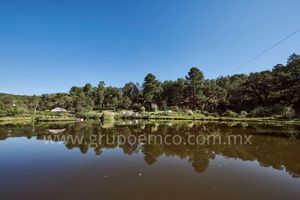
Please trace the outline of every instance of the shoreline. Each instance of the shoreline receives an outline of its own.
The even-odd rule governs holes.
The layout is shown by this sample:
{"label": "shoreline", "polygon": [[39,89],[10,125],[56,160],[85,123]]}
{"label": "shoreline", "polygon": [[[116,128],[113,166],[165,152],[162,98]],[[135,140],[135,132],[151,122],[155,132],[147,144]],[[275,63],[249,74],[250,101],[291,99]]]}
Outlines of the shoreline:
{"label": "shoreline", "polygon": [[[248,117],[225,117],[203,116],[163,116],[159,115],[159,116],[155,115],[139,116],[129,116],[125,117],[114,113],[114,119],[126,121],[127,120],[143,120],[151,122],[161,121],[201,121],[220,122],[224,123],[228,122],[247,123],[247,122],[252,123],[276,124],[287,125],[300,125],[300,119],[297,118],[289,120],[280,119],[267,117],[256,118]],[[13,116],[9,117],[0,117],[0,125],[15,124],[41,123],[62,122],[60,123],[67,122],[79,122],[78,118],[74,117],[57,117],[53,118],[47,117],[43,117],[36,119],[35,118],[34,122],[32,117]],[[84,121],[98,121],[102,119],[97,120],[90,118],[86,117]]]}

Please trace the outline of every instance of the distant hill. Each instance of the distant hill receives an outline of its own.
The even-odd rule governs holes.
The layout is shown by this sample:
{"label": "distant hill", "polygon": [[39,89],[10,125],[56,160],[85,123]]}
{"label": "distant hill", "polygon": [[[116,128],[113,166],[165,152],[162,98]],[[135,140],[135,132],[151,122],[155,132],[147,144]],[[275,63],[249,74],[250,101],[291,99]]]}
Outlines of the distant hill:
{"label": "distant hill", "polygon": [[18,107],[20,109],[28,110],[33,109],[36,103],[36,100],[40,97],[36,96],[20,95],[7,94],[5,93],[0,93],[0,110],[3,110],[9,108],[13,108],[14,105]]}

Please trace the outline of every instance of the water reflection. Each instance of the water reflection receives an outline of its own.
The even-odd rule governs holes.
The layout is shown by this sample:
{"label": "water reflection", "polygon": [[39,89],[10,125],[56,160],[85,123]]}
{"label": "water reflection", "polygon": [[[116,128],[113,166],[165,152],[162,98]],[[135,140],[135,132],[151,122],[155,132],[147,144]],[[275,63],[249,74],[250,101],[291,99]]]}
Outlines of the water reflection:
{"label": "water reflection", "polygon": [[67,129],[64,128],[62,129],[48,129],[49,132],[53,134],[57,134],[62,133]]}
{"label": "water reflection", "polygon": [[[67,149],[79,148],[82,154],[86,154],[90,150],[94,151],[95,155],[101,156],[104,149],[108,149],[121,148],[124,154],[131,155],[138,153],[142,153],[145,162],[149,165],[154,165],[160,156],[176,157],[187,160],[191,165],[195,172],[202,173],[207,169],[210,163],[216,156],[221,155],[227,158],[240,159],[244,161],[258,161],[262,167],[272,167],[279,170],[285,170],[293,177],[300,177],[300,159],[299,154],[300,150],[299,131],[298,127],[277,127],[265,125],[251,124],[244,124],[197,123],[193,122],[175,123],[168,122],[164,123],[150,123],[135,121],[121,122],[112,126],[104,124],[94,123],[58,124],[48,124],[36,126],[34,129],[30,126],[0,126],[0,140],[4,140],[10,137],[25,137],[30,138],[35,137],[39,140],[45,140],[45,134],[49,140],[56,142],[63,141],[64,138],[79,136],[83,139],[79,141],[74,140],[66,141],[65,145]],[[117,143],[108,142],[106,138],[99,139],[99,135],[105,135],[107,139],[116,136],[121,136],[129,139],[132,136],[148,135],[151,134],[158,135],[163,138],[170,134],[180,135],[183,141],[187,141],[188,136],[193,135],[219,135],[223,137],[234,134],[238,134],[253,135],[253,143],[249,145],[235,144],[237,145],[219,144],[218,145],[212,144],[196,145],[182,144],[178,145],[172,144],[145,144],[137,142]],[[90,144],[99,141],[96,146]]]}

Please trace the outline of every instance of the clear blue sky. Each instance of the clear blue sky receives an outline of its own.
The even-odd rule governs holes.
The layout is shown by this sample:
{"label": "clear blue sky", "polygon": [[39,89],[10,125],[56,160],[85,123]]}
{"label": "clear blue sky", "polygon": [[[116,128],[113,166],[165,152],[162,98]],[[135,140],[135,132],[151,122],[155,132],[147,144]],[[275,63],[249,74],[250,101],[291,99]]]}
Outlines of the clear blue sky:
{"label": "clear blue sky", "polygon": [[[109,0],[105,1],[49,0],[26,1],[0,0],[0,92],[19,94],[37,94],[53,92],[67,92],[73,84],[80,86],[88,82],[96,85],[101,80],[105,81],[107,85],[120,86],[129,81],[142,82],[146,74],[150,72],[154,73],[159,80],[174,79],[185,76],[190,67],[197,66],[205,73],[206,78],[215,78],[222,75],[233,74],[232,70],[294,31],[300,28],[300,0],[260,0],[237,1],[166,0]],[[285,63],[288,56],[294,52],[300,54],[300,32],[253,62],[234,72],[241,73],[270,69],[277,63]]]}

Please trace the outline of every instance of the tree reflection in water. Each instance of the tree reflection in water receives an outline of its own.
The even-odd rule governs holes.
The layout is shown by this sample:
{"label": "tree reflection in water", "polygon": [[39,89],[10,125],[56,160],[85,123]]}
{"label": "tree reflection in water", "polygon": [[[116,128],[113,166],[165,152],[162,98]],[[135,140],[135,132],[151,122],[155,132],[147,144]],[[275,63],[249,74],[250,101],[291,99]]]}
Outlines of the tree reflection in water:
{"label": "tree reflection in water", "polygon": [[[186,122],[178,123],[155,123],[151,124],[146,122],[138,123],[136,122],[129,126],[126,122],[122,122],[113,126],[107,126],[96,123],[88,123],[40,125],[33,130],[31,126],[0,126],[0,140],[4,140],[9,137],[25,137],[29,138],[34,137],[41,140],[45,139],[45,135],[49,135],[49,130],[65,130],[56,134],[50,134],[51,141],[60,141],[64,138],[76,136],[82,138],[82,141],[70,141],[64,144],[68,149],[79,148],[82,154],[85,154],[92,149],[96,155],[101,155],[104,149],[113,149],[118,147],[122,149],[125,154],[131,155],[137,153],[142,153],[147,164],[152,165],[156,162],[159,157],[163,155],[168,156],[175,156],[189,161],[196,172],[204,172],[209,165],[210,161],[215,159],[216,155],[221,155],[229,158],[238,159],[245,161],[258,161],[261,166],[270,167],[281,170],[285,170],[294,177],[299,177],[300,173],[300,161],[299,152],[300,148],[299,131],[299,127],[276,127],[268,125],[251,124],[205,123]],[[253,135],[251,145],[246,145],[238,144],[234,145],[222,144],[206,144],[202,145],[188,144],[183,144],[178,145],[172,144],[158,144],[131,142],[121,143],[114,142],[113,137],[120,136],[129,139],[133,136],[137,137],[141,135],[148,135],[151,134],[156,135],[163,138],[170,134],[175,135],[179,135],[183,141],[188,141],[189,135],[210,135],[214,134],[223,137],[234,134],[240,134]],[[107,137],[109,139],[100,138],[100,135]],[[98,145],[90,145],[96,141]]]}

